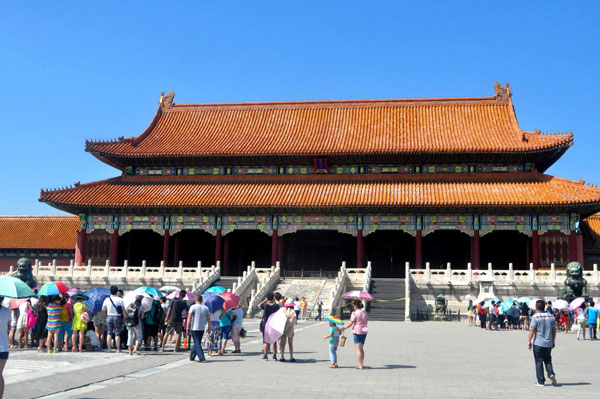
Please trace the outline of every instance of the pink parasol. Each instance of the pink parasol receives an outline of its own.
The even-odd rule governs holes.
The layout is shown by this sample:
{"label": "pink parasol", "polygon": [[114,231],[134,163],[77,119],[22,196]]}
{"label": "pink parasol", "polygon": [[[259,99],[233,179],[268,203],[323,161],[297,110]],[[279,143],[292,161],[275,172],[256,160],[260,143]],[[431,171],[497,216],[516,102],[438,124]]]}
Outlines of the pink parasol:
{"label": "pink parasol", "polygon": [[241,297],[238,295],[234,294],[230,292],[224,292],[218,295],[223,298],[225,301],[222,307],[226,310],[228,310],[239,307],[241,301]]}
{"label": "pink parasol", "polygon": [[585,298],[581,297],[575,299],[570,303],[569,307],[571,310],[575,310],[581,307],[581,305],[585,302]]}
{"label": "pink parasol", "polygon": [[11,309],[15,309],[19,307],[20,305],[29,300],[29,298],[20,298],[18,299],[12,299],[11,302]]}
{"label": "pink parasol", "polygon": [[370,301],[374,301],[374,299],[372,295],[367,292],[363,291],[350,291],[343,294],[341,298],[348,300],[355,300],[364,301],[362,300]]}
{"label": "pink parasol", "polygon": [[[191,291],[185,290],[186,294],[186,295],[184,298],[184,300],[194,300],[196,296]],[[181,290],[177,290],[168,295],[167,298],[170,299],[179,298],[179,294]]]}
{"label": "pink parasol", "polygon": [[265,324],[264,331],[264,341],[269,344],[274,344],[282,336],[288,319],[287,318],[282,308],[276,312],[271,314],[269,318]]}

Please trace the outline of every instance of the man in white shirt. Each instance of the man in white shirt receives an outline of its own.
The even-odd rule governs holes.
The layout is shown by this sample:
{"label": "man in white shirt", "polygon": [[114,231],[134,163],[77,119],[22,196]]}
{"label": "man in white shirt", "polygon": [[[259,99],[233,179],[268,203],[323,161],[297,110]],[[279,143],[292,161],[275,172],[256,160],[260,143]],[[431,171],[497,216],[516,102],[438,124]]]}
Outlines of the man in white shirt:
{"label": "man in white shirt", "polygon": [[202,338],[207,324],[209,334],[211,329],[210,312],[207,306],[202,305],[202,296],[198,295],[195,299],[195,304],[191,306],[188,313],[186,329],[188,336],[191,332],[193,340],[193,345],[190,354],[190,361],[194,361],[197,354],[200,363],[206,360],[204,354],[201,344]]}
{"label": "man in white shirt", "polygon": [[111,296],[104,300],[102,310],[107,313],[107,329],[106,333],[107,337],[107,353],[111,352],[112,342],[113,336],[116,344],[117,352],[121,352],[120,343],[120,336],[122,327],[122,323],[126,316],[125,313],[123,299],[117,296],[118,288],[119,287],[113,286],[110,288]]}

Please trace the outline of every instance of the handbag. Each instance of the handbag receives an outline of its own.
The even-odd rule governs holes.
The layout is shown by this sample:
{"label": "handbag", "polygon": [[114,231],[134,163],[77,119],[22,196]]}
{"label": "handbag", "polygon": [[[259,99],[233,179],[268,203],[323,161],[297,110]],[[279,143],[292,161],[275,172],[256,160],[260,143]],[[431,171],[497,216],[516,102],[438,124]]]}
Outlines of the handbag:
{"label": "handbag", "polygon": [[247,334],[246,330],[243,328],[241,329],[239,334],[241,338],[246,338]]}
{"label": "handbag", "polygon": [[346,338],[343,334],[343,333],[342,331],[342,336],[340,337],[340,341],[339,345],[340,347],[344,347],[346,342]]}
{"label": "handbag", "polygon": [[87,311],[85,311],[81,313],[80,321],[87,323],[89,322],[89,315]]}

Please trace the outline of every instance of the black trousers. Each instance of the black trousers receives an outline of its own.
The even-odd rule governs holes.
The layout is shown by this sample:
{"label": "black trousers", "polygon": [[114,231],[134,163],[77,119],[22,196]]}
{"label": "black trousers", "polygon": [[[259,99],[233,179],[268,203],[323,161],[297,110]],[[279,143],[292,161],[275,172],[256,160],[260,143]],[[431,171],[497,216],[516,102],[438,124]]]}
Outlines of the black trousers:
{"label": "black trousers", "polygon": [[544,364],[545,366],[548,377],[555,375],[552,364],[551,355],[552,347],[544,347],[533,345],[533,352],[535,361],[537,381],[541,384],[545,383],[544,368]]}
{"label": "black trousers", "polygon": [[480,326],[483,330],[484,329],[486,328],[486,324],[487,320],[485,319],[487,319],[485,314],[481,314],[479,315],[480,319]]}

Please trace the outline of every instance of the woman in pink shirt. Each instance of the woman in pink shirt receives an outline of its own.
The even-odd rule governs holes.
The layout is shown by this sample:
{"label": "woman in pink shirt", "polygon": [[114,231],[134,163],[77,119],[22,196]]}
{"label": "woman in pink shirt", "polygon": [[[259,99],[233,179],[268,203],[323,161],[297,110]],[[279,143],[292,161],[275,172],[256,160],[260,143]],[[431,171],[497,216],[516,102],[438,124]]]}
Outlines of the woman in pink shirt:
{"label": "woman in pink shirt", "polygon": [[367,324],[368,319],[366,311],[363,310],[363,305],[361,301],[354,301],[354,311],[351,316],[350,322],[340,329],[343,330],[353,327],[352,329],[357,355],[358,365],[356,369],[363,370],[364,354],[364,349],[363,349],[366,337],[368,331]]}

